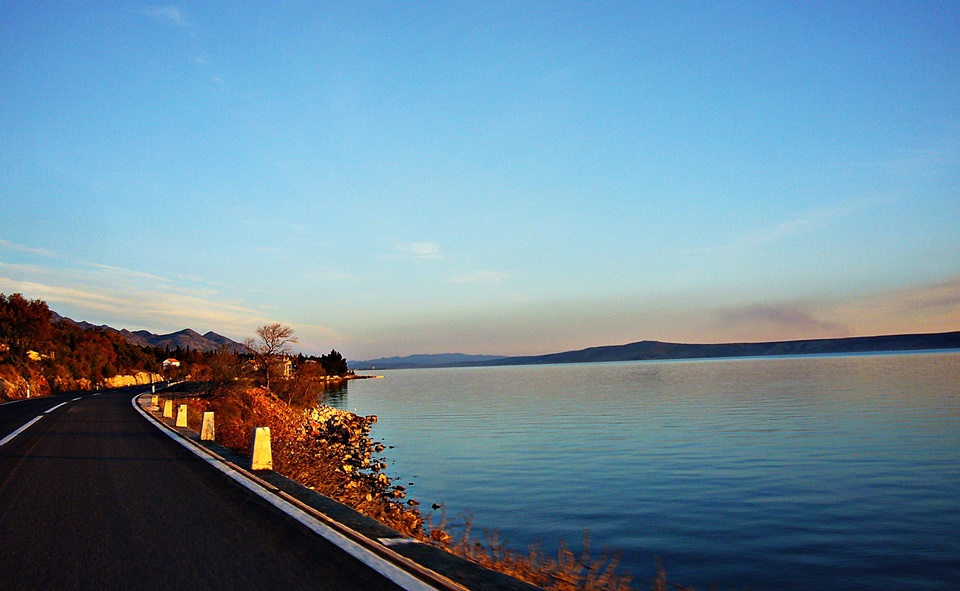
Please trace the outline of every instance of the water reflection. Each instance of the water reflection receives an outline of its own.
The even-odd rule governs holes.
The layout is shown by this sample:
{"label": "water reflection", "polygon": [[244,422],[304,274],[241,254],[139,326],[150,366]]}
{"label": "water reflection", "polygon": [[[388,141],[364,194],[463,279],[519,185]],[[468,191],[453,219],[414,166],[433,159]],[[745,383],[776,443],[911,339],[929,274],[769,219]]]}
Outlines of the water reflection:
{"label": "water reflection", "polygon": [[561,538],[576,543],[584,527],[590,530],[595,544],[623,549],[623,563],[641,579],[648,577],[656,556],[662,557],[673,579],[697,587],[803,589],[820,586],[836,589],[960,588],[960,365],[960,354],[782,358],[390,371],[385,378],[354,383],[348,410],[381,416],[374,436],[397,446],[388,454],[400,479],[419,475],[417,497],[425,504],[444,500],[451,512],[472,511],[477,529],[496,527],[520,548],[539,539],[547,549]]}
{"label": "water reflection", "polygon": [[343,408],[346,403],[350,380],[343,380],[335,383],[327,384],[323,390],[321,403],[338,408]]}

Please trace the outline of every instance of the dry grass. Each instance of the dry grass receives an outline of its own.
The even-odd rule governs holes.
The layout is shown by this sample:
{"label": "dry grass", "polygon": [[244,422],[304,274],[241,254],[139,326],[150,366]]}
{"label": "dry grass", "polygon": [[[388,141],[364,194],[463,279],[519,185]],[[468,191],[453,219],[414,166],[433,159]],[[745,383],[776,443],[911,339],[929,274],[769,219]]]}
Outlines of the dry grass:
{"label": "dry grass", "polygon": [[592,555],[589,534],[584,531],[581,551],[578,556],[562,540],[555,558],[547,556],[539,546],[532,546],[526,555],[511,549],[501,539],[497,530],[484,531],[483,540],[472,538],[472,518],[465,516],[463,527],[455,528],[463,532],[455,536],[450,534],[451,527],[447,520],[445,507],[441,507],[440,523],[434,524],[431,516],[427,517],[424,528],[425,540],[452,553],[494,570],[551,591],[632,591],[632,575],[619,571],[620,552],[604,550],[597,556]]}
{"label": "dry grass", "polygon": [[199,432],[204,411],[214,411],[217,442],[236,452],[249,456],[254,427],[270,427],[274,470],[281,474],[349,506],[411,537],[419,537],[423,520],[418,510],[402,501],[406,495],[404,487],[394,486],[383,470],[386,466],[385,459],[377,456],[385,447],[370,437],[370,428],[375,419],[331,409],[323,413],[294,408],[262,388],[238,387],[221,389],[210,395],[198,396],[188,401],[188,425]]}

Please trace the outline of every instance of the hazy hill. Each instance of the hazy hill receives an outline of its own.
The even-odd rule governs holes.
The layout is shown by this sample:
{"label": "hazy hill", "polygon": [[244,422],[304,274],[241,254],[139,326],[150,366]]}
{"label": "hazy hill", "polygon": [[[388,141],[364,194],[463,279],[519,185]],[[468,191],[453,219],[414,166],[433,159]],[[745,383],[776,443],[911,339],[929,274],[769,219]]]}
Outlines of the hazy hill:
{"label": "hazy hill", "polygon": [[389,357],[363,361],[350,361],[350,367],[355,370],[388,369],[401,369],[443,367],[457,366],[468,364],[476,364],[504,359],[504,356],[482,355],[469,355],[456,353],[448,354],[425,354],[400,357]]}
{"label": "hazy hill", "polygon": [[486,362],[482,365],[511,365],[653,360],[785,355],[856,353],[920,350],[949,349],[960,348],[960,331],[943,333],[894,335],[863,337],[746,343],[706,344],[685,344],[654,341],[644,341],[622,345],[596,347],[573,351],[538,356],[510,357],[494,362]]}
{"label": "hazy hill", "polygon": [[63,317],[54,312],[54,320],[62,319],[75,324],[85,329],[100,329],[122,335],[129,343],[144,347],[149,346],[173,350],[177,348],[196,350],[207,352],[219,350],[221,346],[226,346],[231,350],[239,352],[245,350],[241,344],[217,333],[211,331],[202,335],[195,331],[188,328],[172,333],[158,335],[145,330],[131,331],[124,329],[119,330],[106,325],[97,326],[83,321],[77,322],[69,318]]}
{"label": "hazy hill", "polygon": [[643,341],[620,345],[603,346],[536,356],[516,356],[512,357],[452,355],[416,355],[405,357],[395,357],[350,363],[356,369],[393,369],[468,366],[520,365],[655,360],[785,355],[859,353],[919,350],[960,349],[960,331],[941,333],[896,335],[751,343],[689,344],[650,341]]}

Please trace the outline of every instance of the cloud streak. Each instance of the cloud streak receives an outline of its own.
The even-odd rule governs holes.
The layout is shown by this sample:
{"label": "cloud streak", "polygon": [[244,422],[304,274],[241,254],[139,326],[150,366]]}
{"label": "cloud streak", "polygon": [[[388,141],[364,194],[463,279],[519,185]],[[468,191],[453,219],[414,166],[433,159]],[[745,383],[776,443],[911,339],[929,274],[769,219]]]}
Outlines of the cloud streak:
{"label": "cloud streak", "polygon": [[884,290],[853,297],[793,302],[755,303],[717,310],[717,321],[713,333],[721,336],[738,336],[744,340],[777,340],[914,333],[930,333],[960,330],[960,277],[892,290]]}
{"label": "cloud streak", "polygon": [[354,358],[373,358],[401,350],[413,353],[461,352],[512,355],[550,353],[587,347],[650,340],[695,343],[755,342],[915,333],[930,333],[960,330],[960,276],[945,280],[896,290],[880,290],[858,296],[801,300],[757,301],[735,304],[714,302],[715,295],[678,293],[655,297],[513,302],[503,299],[496,305],[453,314],[442,314],[410,322],[382,319],[360,336],[365,352]]}
{"label": "cloud streak", "polygon": [[787,240],[826,228],[846,217],[867,208],[870,204],[864,201],[856,201],[848,204],[831,208],[820,208],[803,211],[794,217],[777,223],[744,232],[724,242],[696,249],[689,251],[696,254],[719,252],[724,253],[741,251]]}
{"label": "cloud streak", "polygon": [[936,332],[960,330],[960,277],[954,277],[942,281],[878,293],[841,304],[833,312],[839,317],[855,318],[861,326],[876,327],[875,332],[902,332],[901,326],[906,325],[918,332]]}
{"label": "cloud streak", "polygon": [[166,23],[177,27],[186,28],[190,27],[191,23],[184,13],[176,5],[168,5],[164,6],[160,6],[141,9],[140,13],[152,19]]}
{"label": "cloud streak", "polygon": [[49,258],[54,258],[58,255],[53,251],[46,249],[36,248],[14,243],[0,238],[0,248],[7,248]]}
{"label": "cloud streak", "polygon": [[397,250],[404,256],[409,258],[429,260],[442,258],[441,255],[440,247],[437,243],[428,241],[423,241],[419,242],[403,243],[397,245]]}
{"label": "cloud streak", "polygon": [[[196,288],[185,287],[172,280],[150,274],[106,265],[88,264],[89,269],[50,269],[33,265],[0,263],[0,292],[9,293],[22,292],[26,297],[44,299],[55,311],[97,324],[106,323],[118,328],[141,329],[164,332],[182,329],[187,326],[202,331],[213,330],[238,338],[251,334],[257,326],[278,320],[265,312],[238,302],[226,300],[221,294],[207,286]],[[319,325],[302,325],[308,334],[327,340],[341,336],[335,332]]]}
{"label": "cloud streak", "polygon": [[451,283],[459,285],[470,284],[497,284],[501,283],[513,275],[509,272],[502,272],[486,270],[481,270],[473,272],[457,275],[451,278]]}
{"label": "cloud streak", "polygon": [[776,305],[753,304],[736,308],[719,311],[720,325],[740,330],[745,329],[789,335],[803,335],[803,338],[832,338],[850,336],[850,329],[842,323],[818,319],[812,314],[794,305],[784,304]]}
{"label": "cloud streak", "polygon": [[0,277],[0,291],[24,293],[27,297],[43,299],[55,310],[71,314],[83,314],[78,320],[86,320],[98,323],[121,324],[115,328],[146,329],[165,331],[176,330],[189,326],[202,330],[214,329],[236,335],[249,334],[256,325],[269,322],[263,314],[242,305],[226,303],[201,296],[162,290],[149,290],[130,288],[106,288],[83,285],[68,286]]}
{"label": "cloud streak", "polygon": [[173,283],[169,279],[145,272],[131,270],[125,268],[95,263],[88,263],[89,266],[112,276],[130,279],[145,280],[167,284]]}

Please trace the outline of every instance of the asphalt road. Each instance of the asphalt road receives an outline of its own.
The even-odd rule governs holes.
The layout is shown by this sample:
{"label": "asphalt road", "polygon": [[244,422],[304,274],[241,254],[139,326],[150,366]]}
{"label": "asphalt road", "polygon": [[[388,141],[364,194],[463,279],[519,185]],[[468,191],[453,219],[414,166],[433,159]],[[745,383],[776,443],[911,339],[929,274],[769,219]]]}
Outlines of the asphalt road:
{"label": "asphalt road", "polygon": [[0,405],[0,441],[38,415],[39,420],[0,447],[0,589],[396,589],[400,588],[191,454],[137,414],[130,404],[133,390],[96,395],[65,396]]}

